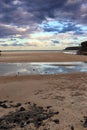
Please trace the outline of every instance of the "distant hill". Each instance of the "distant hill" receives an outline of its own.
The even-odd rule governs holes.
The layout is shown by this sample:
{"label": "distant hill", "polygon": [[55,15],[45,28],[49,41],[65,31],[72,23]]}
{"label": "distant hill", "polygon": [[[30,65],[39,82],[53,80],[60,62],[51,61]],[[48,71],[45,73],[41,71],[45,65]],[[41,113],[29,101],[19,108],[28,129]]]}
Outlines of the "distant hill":
{"label": "distant hill", "polygon": [[74,46],[72,47],[68,47],[63,50],[79,50],[81,48],[78,46]]}

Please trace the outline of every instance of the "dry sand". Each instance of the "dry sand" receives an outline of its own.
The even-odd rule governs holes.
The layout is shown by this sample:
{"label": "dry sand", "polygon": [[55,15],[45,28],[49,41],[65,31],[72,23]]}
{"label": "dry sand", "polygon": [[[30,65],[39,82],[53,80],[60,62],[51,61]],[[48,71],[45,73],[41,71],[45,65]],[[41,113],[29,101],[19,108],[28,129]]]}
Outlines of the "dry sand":
{"label": "dry sand", "polygon": [[[14,104],[18,103],[22,103],[22,106],[27,107],[25,104],[27,102],[35,103],[36,104],[44,107],[51,106],[52,111],[58,111],[59,113],[58,115],[54,115],[54,116],[44,121],[42,125],[38,128],[36,128],[32,125],[26,127],[26,130],[87,130],[87,128],[83,128],[84,120],[84,116],[86,116],[87,118],[87,73],[73,73],[71,74],[66,74],[50,75],[46,75],[40,76],[42,75],[28,76],[14,76],[0,77],[0,101],[8,100],[8,102],[13,101]],[[43,62],[48,61],[87,61],[87,56],[73,55],[58,53],[23,53],[15,54],[17,53],[9,54],[3,54],[0,58],[0,62],[18,62],[41,61]],[[0,105],[0,115],[1,117],[11,111],[16,111],[21,107],[16,108],[10,107],[12,108],[4,108]],[[56,123],[51,120],[58,119],[59,119],[59,123]],[[15,128],[15,130],[20,130],[17,128]],[[7,103],[7,106],[9,106],[9,103]],[[25,128],[20,128],[21,130]]]}

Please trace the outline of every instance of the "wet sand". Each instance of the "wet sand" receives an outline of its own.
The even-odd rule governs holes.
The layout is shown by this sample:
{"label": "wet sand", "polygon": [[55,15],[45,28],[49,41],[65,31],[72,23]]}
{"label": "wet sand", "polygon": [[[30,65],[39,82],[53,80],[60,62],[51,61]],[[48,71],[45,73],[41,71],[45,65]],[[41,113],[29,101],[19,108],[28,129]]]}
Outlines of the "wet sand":
{"label": "wet sand", "polygon": [[[3,116],[8,115],[7,117],[9,117],[9,112],[12,112],[13,116],[15,114],[13,113],[20,111],[21,107],[25,108],[23,115],[28,111],[29,111],[29,105],[36,107],[35,106],[30,104],[36,104],[36,106],[40,106],[44,109],[42,113],[48,114],[48,116],[44,119],[42,121],[41,114],[40,116],[41,120],[38,121],[37,111],[33,112],[35,113],[37,118],[33,118],[33,123],[29,118],[30,123],[28,125],[23,117],[21,124],[22,123],[23,124],[23,120],[26,124],[21,127],[20,123],[15,125],[15,127],[11,129],[14,130],[20,130],[24,129],[29,130],[27,129],[34,130],[82,130],[86,130],[87,128],[85,128],[87,124],[86,125],[87,111],[87,73],[73,73],[71,74],[66,74],[50,75],[46,75],[40,76],[42,75],[28,76],[9,76],[5,77],[1,76],[0,79],[0,124],[4,125],[3,124],[3,121],[1,119]],[[11,55],[9,53],[8,55],[2,54],[0,61],[7,62],[7,61],[12,62],[39,61],[55,61],[87,61],[87,56],[73,55],[58,53],[33,53],[24,54],[24,56],[21,52],[19,57],[16,53]],[[54,112],[58,112],[58,114],[54,114],[50,117],[49,115],[49,111],[53,113]],[[39,122],[39,127],[36,127],[35,122]],[[4,124],[7,125],[5,121],[5,117],[4,119]],[[18,103],[22,104],[18,106],[17,105]],[[32,108],[32,112],[35,109],[33,108]],[[5,130],[2,127],[1,130]],[[45,109],[46,113],[44,111]]]}

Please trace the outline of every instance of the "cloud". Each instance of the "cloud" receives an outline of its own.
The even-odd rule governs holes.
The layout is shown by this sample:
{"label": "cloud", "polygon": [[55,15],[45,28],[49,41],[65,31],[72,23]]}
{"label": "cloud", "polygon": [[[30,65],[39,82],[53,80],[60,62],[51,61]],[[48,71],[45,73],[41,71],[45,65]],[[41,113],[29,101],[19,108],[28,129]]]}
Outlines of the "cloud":
{"label": "cloud", "polygon": [[[74,35],[79,36],[86,34],[87,30],[82,28],[87,26],[87,0],[43,0],[0,0],[0,39],[2,38],[6,40],[5,38],[10,38],[11,43],[8,43],[11,45],[16,47],[17,46],[24,46],[28,44],[25,43],[30,43],[27,45],[33,46],[32,45],[31,42],[19,42],[22,41],[24,39],[29,39],[35,40],[35,39],[32,39],[32,38],[31,35],[38,34],[41,32],[45,35],[38,38],[37,36],[36,39],[37,44],[41,45],[44,44],[49,43],[51,46],[51,42],[54,46],[54,44],[59,44],[56,42],[61,41],[60,37],[59,39],[54,35],[60,36],[60,34],[65,36],[61,36],[63,37],[67,37],[68,33],[72,33],[74,38]],[[53,35],[47,37],[50,38],[55,39],[52,41],[50,40],[52,39],[47,39],[46,33],[52,34]],[[7,43],[3,43],[3,46],[7,46],[8,45]],[[20,38],[21,40],[19,41],[16,39]],[[79,24],[83,26],[78,26]],[[57,41],[56,40],[57,38],[59,40]],[[0,41],[0,45],[2,44]],[[35,45],[37,45],[36,44],[34,41]],[[40,40],[42,39],[43,41]]]}
{"label": "cloud", "polygon": [[57,40],[52,39],[51,41],[55,44],[61,43]]}
{"label": "cloud", "polygon": [[26,42],[25,44],[24,42],[24,46],[28,46],[37,47],[38,46],[37,43],[30,42]]}
{"label": "cloud", "polygon": [[[78,24],[76,24],[70,21],[69,22],[65,22],[61,21],[62,22],[53,21],[51,22],[46,22],[40,26],[43,30],[45,32],[59,33],[64,33],[71,32],[71,31],[75,34],[84,34],[84,30],[80,27],[82,26],[78,26]],[[87,30],[86,29],[86,31],[87,31]]]}
{"label": "cloud", "polygon": [[[83,10],[85,9],[85,14],[86,12],[87,14],[87,10],[85,8],[83,5],[85,3],[87,4],[86,0],[84,0],[84,2],[81,0],[73,0],[73,2],[70,0],[39,0],[8,0],[1,0],[0,3],[0,14],[2,14],[0,21],[5,23],[9,24],[13,23],[20,26],[21,25],[27,25],[35,23],[41,23],[46,20],[48,19],[46,18],[58,19],[58,17],[61,17],[65,19],[67,17],[71,19],[73,20],[77,20],[78,22],[78,18],[81,19],[83,14],[84,14]],[[85,18],[87,20],[86,16],[83,20],[84,22]],[[71,12],[71,17],[70,15]],[[68,16],[69,14],[69,17]]]}
{"label": "cloud", "polygon": [[63,26],[63,27],[60,31],[60,33],[64,33],[72,31],[73,32],[76,34],[83,34],[83,30],[75,24],[73,23],[67,23],[67,24]]}
{"label": "cloud", "polygon": [[11,46],[23,46],[23,44],[15,42],[10,45]]}
{"label": "cloud", "polygon": [[11,44],[7,43],[0,44],[0,46],[8,47],[9,46],[23,46],[23,44],[14,42],[14,43]]}
{"label": "cloud", "polygon": [[14,35],[18,34],[18,31],[16,29],[12,28],[9,26],[3,25],[5,24],[0,24],[0,37],[9,36],[10,35]]}
{"label": "cloud", "polygon": [[26,29],[19,27],[21,28],[16,27],[16,26],[4,24],[0,24],[0,37],[6,37],[10,36],[10,38],[13,34],[15,36],[19,34],[21,35],[22,34],[27,31],[26,30]]}
{"label": "cloud", "polygon": [[61,43],[57,40],[53,39],[50,41],[52,41],[51,46],[55,46]]}
{"label": "cloud", "polygon": [[0,46],[8,46],[8,44],[4,43],[5,44],[0,44]]}

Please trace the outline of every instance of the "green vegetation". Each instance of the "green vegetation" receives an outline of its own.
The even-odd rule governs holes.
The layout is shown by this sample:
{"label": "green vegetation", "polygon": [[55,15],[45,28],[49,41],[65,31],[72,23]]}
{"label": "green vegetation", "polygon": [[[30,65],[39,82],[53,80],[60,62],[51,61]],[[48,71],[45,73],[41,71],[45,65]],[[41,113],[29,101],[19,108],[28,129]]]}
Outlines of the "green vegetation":
{"label": "green vegetation", "polygon": [[83,41],[85,42],[82,42],[79,49],[77,54],[80,54],[87,55],[87,41]]}
{"label": "green vegetation", "polygon": [[85,41],[81,43],[81,51],[86,51],[87,53],[87,41]]}

